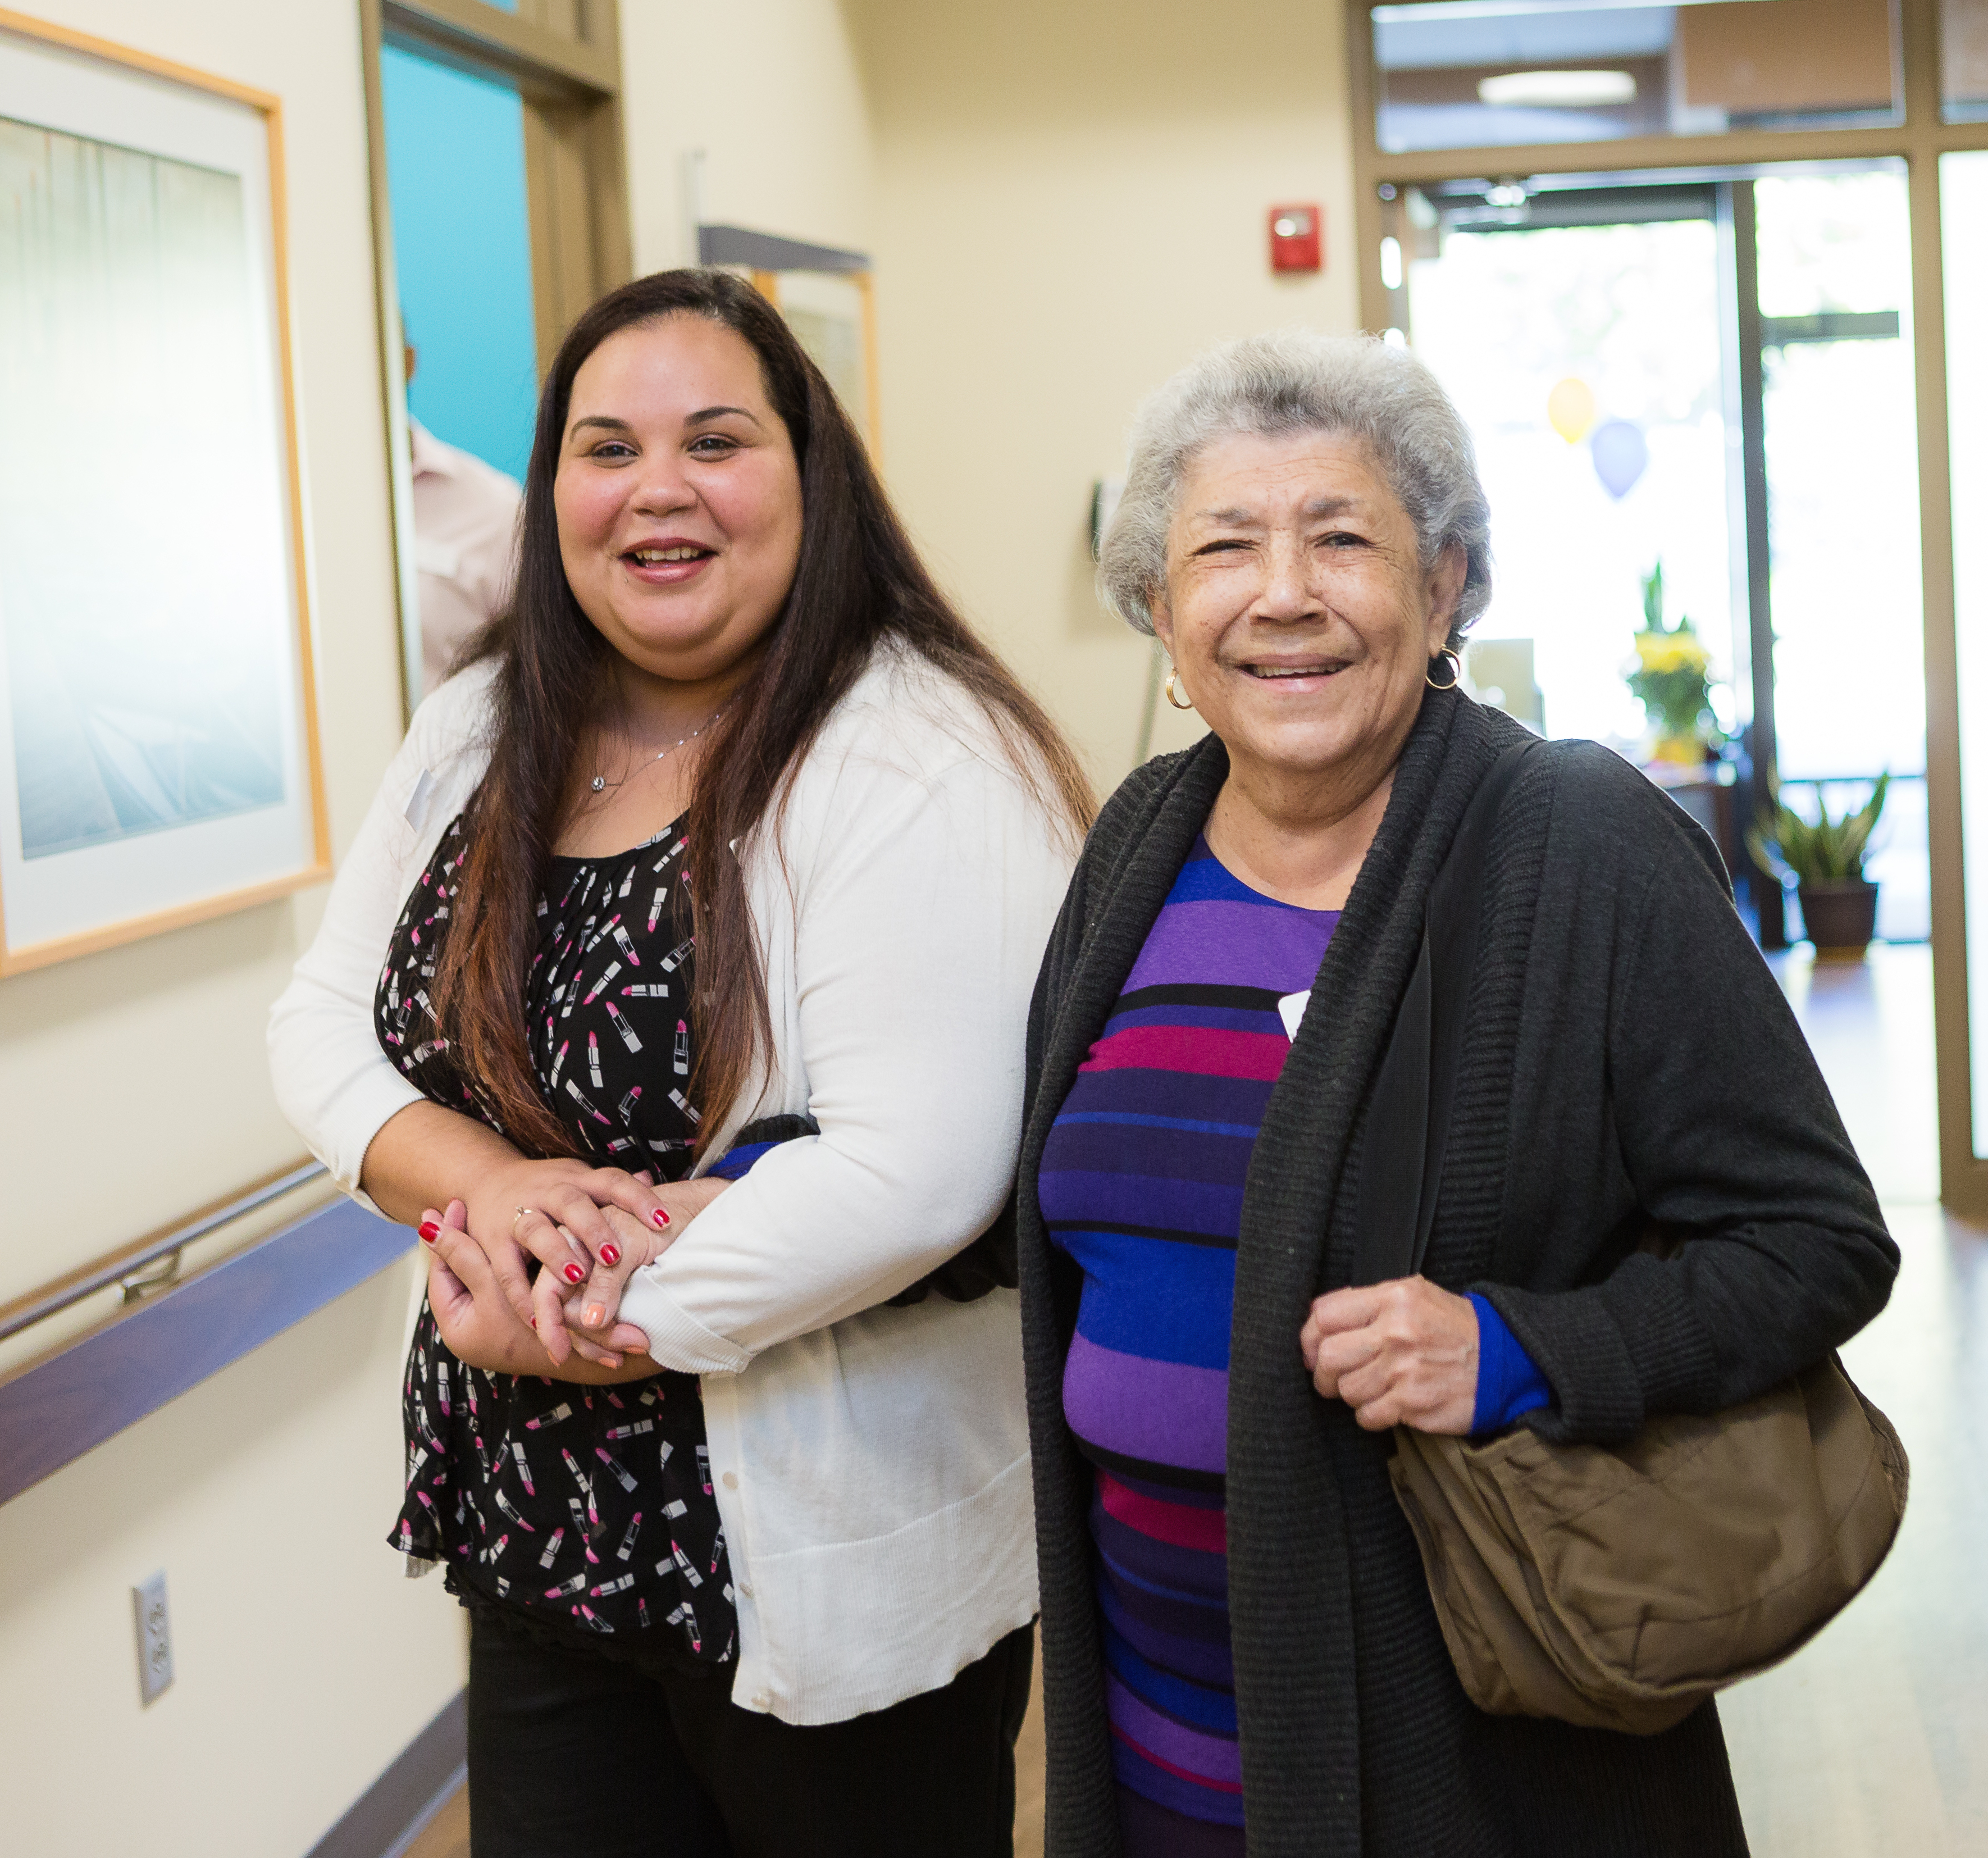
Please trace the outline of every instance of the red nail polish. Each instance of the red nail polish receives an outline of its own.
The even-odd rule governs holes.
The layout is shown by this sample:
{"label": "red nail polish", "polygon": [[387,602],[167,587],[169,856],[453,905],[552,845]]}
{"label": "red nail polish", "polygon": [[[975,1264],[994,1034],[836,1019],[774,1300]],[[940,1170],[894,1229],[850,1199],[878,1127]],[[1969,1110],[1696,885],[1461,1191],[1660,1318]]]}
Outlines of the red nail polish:
{"label": "red nail polish", "polygon": [[653,1223],[659,1228],[667,1227],[670,1222],[667,1213],[658,1208],[653,1212],[652,1216]]}
{"label": "red nail polish", "polygon": [[424,1220],[418,1228],[419,1235],[424,1241],[432,1244],[438,1234],[441,1227],[434,1222],[431,1220]]}
{"label": "red nail polish", "polygon": [[603,1262],[611,1268],[618,1264],[621,1254],[618,1247],[610,1243],[602,1247],[600,1256]]}
{"label": "red nail polish", "polygon": [[536,1332],[538,1327],[538,1319],[535,1314],[530,1319],[531,1325]]}
{"label": "red nail polish", "polygon": [[576,1285],[583,1281],[586,1274],[576,1264],[569,1262],[563,1268],[563,1274],[569,1284]]}

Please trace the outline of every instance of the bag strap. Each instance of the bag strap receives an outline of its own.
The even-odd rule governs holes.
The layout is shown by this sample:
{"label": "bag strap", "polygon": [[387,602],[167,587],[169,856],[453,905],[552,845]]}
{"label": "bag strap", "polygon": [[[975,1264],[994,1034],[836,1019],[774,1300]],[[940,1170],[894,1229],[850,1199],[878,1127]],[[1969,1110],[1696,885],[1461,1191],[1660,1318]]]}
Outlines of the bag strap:
{"label": "bag strap", "polygon": [[1473,794],[1428,895],[1419,951],[1370,1101],[1356,1217],[1355,1284],[1370,1284],[1415,1274],[1422,1267],[1435,1213],[1460,1063],[1469,991],[1476,964],[1487,848],[1507,794],[1539,740],[1530,737],[1501,753]]}

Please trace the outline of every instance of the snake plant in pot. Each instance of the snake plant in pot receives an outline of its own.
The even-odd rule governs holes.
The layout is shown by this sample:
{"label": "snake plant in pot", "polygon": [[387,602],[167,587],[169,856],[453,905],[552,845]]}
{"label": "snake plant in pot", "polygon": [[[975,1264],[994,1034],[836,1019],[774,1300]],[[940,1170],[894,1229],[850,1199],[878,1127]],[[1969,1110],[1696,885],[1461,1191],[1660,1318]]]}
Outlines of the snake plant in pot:
{"label": "snake plant in pot", "polygon": [[1865,804],[1832,819],[1824,797],[1817,791],[1817,818],[1812,821],[1788,807],[1776,783],[1773,790],[1773,804],[1746,834],[1750,848],[1765,868],[1793,873],[1805,925],[1818,959],[1861,960],[1874,932],[1878,886],[1864,878],[1863,862],[1885,802],[1889,777],[1888,772],[1878,778]]}

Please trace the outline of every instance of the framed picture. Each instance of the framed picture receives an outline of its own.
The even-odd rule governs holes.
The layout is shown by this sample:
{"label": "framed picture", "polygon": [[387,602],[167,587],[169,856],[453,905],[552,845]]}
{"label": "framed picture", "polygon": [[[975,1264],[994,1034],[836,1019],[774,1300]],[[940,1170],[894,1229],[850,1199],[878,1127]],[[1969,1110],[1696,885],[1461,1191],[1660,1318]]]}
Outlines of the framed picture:
{"label": "framed picture", "polygon": [[826,375],[873,454],[877,451],[878,423],[875,406],[874,303],[870,272],[832,272],[798,269],[772,274],[760,286],[774,301],[802,346]]}
{"label": "framed picture", "polygon": [[329,875],[330,861],[314,701],[286,279],[280,117],[275,98],[0,10],[0,975],[33,968],[264,902]]}
{"label": "framed picture", "polygon": [[731,225],[705,223],[698,227],[698,262],[725,268],[746,276],[780,310],[804,350],[823,371],[875,459],[881,457],[877,345],[871,259],[864,252],[821,245]]}

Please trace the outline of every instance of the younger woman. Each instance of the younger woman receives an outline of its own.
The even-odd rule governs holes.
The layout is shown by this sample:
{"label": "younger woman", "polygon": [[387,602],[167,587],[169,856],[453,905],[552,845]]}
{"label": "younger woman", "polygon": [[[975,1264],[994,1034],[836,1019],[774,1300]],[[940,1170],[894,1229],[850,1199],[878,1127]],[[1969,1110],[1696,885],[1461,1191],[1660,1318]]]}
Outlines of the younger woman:
{"label": "younger woman", "polygon": [[470,1802],[478,1857],[1007,1853],[1035,1596],[1028,1460],[1007,1201],[1018,1140],[1028,993],[1088,804],[1081,774],[1043,715],[951,611],[915,556],[831,391],[763,299],[722,274],[678,271],[641,280],[604,299],[570,332],[545,384],[526,489],[517,599],[471,665],[423,706],[339,876],[320,934],[272,1017],[272,1058],[286,1111],[342,1182],[438,1247],[407,1370],[408,1493],[392,1539],[445,1569],[471,1616]]}

